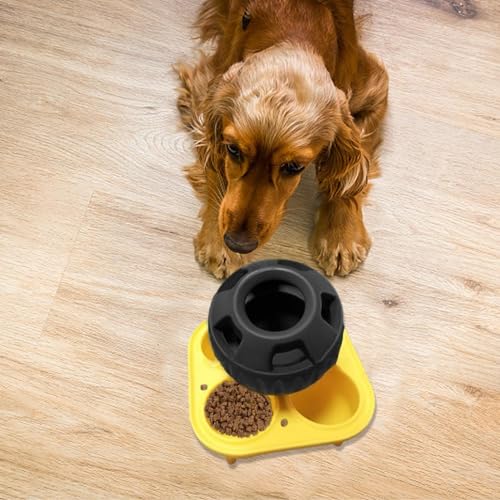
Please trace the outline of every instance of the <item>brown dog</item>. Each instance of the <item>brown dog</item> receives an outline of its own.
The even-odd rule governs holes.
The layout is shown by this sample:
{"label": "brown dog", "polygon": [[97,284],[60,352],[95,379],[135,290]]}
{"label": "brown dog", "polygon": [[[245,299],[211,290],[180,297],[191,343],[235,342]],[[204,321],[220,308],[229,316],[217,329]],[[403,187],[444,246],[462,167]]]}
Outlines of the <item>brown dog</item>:
{"label": "brown dog", "polygon": [[180,63],[177,68],[182,83],[178,105],[184,125],[191,131],[195,141],[198,161],[188,169],[188,178],[203,202],[201,230],[195,240],[196,259],[218,278],[224,278],[247,261],[249,253],[269,240],[282,218],[288,200],[297,187],[304,169],[315,167],[322,200],[313,237],[314,256],[327,275],[346,274],[357,268],[367,255],[371,242],[363,223],[362,206],[367,190],[368,177],[375,171],[374,152],[380,141],[380,124],[387,106],[388,79],[384,66],[358,44],[351,0],[204,0],[197,23],[203,41],[215,41],[215,52],[209,56],[202,53],[196,67]]}

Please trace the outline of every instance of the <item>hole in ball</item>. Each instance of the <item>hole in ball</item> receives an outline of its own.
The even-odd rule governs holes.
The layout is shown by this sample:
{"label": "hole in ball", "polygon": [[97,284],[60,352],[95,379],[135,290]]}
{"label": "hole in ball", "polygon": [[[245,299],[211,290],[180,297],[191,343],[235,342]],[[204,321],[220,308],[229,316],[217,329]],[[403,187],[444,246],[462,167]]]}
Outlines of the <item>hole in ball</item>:
{"label": "hole in ball", "polygon": [[305,301],[302,292],[294,285],[281,281],[272,281],[262,283],[256,286],[250,291],[245,300],[245,307],[248,318],[254,325],[264,330],[271,331],[280,331],[288,329],[292,327],[300,321],[305,309]]}

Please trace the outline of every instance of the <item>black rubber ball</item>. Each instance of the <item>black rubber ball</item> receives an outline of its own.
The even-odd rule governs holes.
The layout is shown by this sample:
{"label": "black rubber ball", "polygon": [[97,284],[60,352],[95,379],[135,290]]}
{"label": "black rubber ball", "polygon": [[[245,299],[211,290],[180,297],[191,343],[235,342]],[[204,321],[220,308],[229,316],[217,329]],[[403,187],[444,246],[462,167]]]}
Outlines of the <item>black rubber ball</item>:
{"label": "black rubber ball", "polygon": [[328,280],[318,272],[300,263],[284,260],[268,260],[253,263],[237,271],[223,283],[213,298],[209,312],[208,323],[210,340],[215,355],[229,375],[238,382],[258,392],[265,394],[284,394],[298,391],[314,383],[336,362],[342,341],[344,327],[342,307],[337,293]]}

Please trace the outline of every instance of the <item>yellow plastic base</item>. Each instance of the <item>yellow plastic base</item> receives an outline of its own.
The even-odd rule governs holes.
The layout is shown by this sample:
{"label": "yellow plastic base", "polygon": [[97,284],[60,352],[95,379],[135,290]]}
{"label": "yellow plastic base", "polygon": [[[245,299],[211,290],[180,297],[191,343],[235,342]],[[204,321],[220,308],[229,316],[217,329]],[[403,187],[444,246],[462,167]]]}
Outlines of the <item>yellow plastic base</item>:
{"label": "yellow plastic base", "polygon": [[355,350],[346,331],[344,331],[343,341],[337,363],[321,379],[311,386],[297,393],[281,396],[270,396],[273,412],[273,416],[270,425],[263,431],[254,436],[243,438],[224,435],[211,427],[203,412],[209,393],[225,380],[232,380],[215,357],[211,348],[206,322],[203,322],[192,334],[189,345],[189,402],[191,423],[197,437],[204,446],[217,453],[224,455],[229,463],[233,463],[236,458],[246,457],[281,450],[331,443],[338,445],[360,433],[371,421],[375,408],[375,399],[373,390]]}

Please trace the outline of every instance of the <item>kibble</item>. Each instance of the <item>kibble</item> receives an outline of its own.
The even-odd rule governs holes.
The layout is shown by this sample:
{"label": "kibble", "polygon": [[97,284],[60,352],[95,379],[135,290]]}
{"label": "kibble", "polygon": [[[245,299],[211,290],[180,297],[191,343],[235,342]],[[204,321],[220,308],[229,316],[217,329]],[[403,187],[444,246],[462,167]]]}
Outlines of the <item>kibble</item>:
{"label": "kibble", "polygon": [[235,382],[222,382],[210,395],[205,406],[205,414],[212,427],[224,434],[240,437],[247,437],[258,433],[266,428],[270,423],[272,416],[272,409],[269,399],[264,395],[254,392]]}

